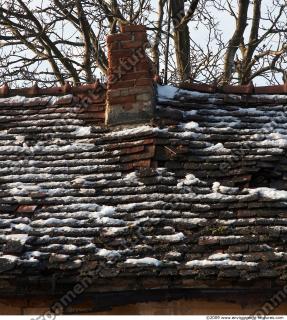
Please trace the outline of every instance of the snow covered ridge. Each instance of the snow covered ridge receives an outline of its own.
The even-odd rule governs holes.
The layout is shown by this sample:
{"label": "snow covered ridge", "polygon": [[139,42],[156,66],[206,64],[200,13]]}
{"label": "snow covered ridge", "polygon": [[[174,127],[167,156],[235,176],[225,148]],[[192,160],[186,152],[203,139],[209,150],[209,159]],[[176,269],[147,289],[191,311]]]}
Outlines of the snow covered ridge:
{"label": "snow covered ridge", "polygon": [[[172,100],[176,98],[178,96],[186,96],[198,98],[211,98],[211,99],[217,94],[221,94],[219,93],[207,93],[190,90],[181,89],[177,87],[168,85],[158,85],[157,87],[157,91],[159,100]],[[264,94],[251,94],[253,97],[273,101],[277,99],[279,100],[281,99],[285,99],[287,95],[281,94],[272,94],[268,95]],[[244,95],[244,93],[240,94],[241,93],[238,94],[224,93],[235,98],[240,95]],[[209,101],[212,102],[212,100]]]}
{"label": "snow covered ridge", "polygon": [[167,85],[163,86],[158,85],[157,88],[158,98],[161,100],[173,100],[177,95],[182,94],[199,97],[209,97],[212,95],[207,93],[202,93],[193,91],[185,90],[172,86]]}
{"label": "snow covered ridge", "polygon": [[0,98],[0,106],[12,105],[15,106],[36,105],[56,105],[60,102],[65,100],[67,101],[72,100],[73,96],[72,94],[67,94],[69,95],[59,96],[60,97],[54,96],[47,96],[35,97],[31,97],[19,96],[21,95],[10,97],[4,98]]}

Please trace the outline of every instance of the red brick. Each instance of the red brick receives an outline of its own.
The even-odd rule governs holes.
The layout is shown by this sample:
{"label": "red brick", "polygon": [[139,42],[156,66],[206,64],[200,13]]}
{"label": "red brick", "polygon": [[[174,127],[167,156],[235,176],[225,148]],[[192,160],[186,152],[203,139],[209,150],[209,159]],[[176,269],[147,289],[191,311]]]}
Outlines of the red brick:
{"label": "red brick", "polygon": [[122,66],[122,68],[125,68],[125,66],[129,67],[131,64],[129,59],[131,56],[131,54],[126,54],[128,55],[115,55],[109,58],[109,66],[112,68],[119,68],[117,67]]}
{"label": "red brick", "polygon": [[79,117],[80,119],[94,122],[96,120],[101,123],[103,123],[105,118],[105,112],[86,112],[82,114]]}
{"label": "red brick", "polygon": [[153,80],[149,78],[145,78],[147,79],[138,79],[136,82],[136,86],[150,86],[148,85],[152,86],[153,84]]}
{"label": "red brick", "polygon": [[134,96],[124,96],[120,97],[110,97],[109,99],[109,103],[112,104],[122,104],[135,103],[136,101],[136,97]]}
{"label": "red brick", "polygon": [[146,31],[146,26],[140,25],[121,25],[121,32],[125,33],[128,32],[141,32],[145,33]]}
{"label": "red brick", "polygon": [[119,81],[109,85],[109,89],[128,88],[136,86],[135,85],[135,80],[122,81],[122,79]]}
{"label": "red brick", "polygon": [[16,212],[19,213],[32,213],[36,210],[37,206],[35,205],[21,205],[17,208]]}
{"label": "red brick", "polygon": [[123,75],[122,80],[136,80],[140,79],[147,78],[150,76],[148,72],[149,71],[142,71],[140,72],[128,72],[127,74]]}
{"label": "red brick", "polygon": [[153,92],[153,88],[150,86],[137,86],[133,88],[129,88],[128,90],[129,94],[134,95],[145,94],[147,93],[152,94]]}
{"label": "red brick", "polygon": [[4,84],[4,85],[0,87],[0,96],[4,96],[8,95],[9,91],[9,87],[7,83]]}
{"label": "red brick", "polygon": [[247,85],[243,85],[235,86],[229,85],[223,86],[222,90],[224,93],[228,93],[228,94],[232,93],[237,94],[235,93],[242,94],[252,94],[254,91],[254,87],[252,81],[251,83]]}
{"label": "red brick", "polygon": [[133,109],[134,109],[134,104],[132,103],[128,103],[126,104],[122,107],[124,111],[129,111]]}
{"label": "red brick", "polygon": [[100,105],[92,104],[92,105],[88,107],[90,108],[88,108],[90,112],[97,112],[104,111],[105,109],[104,105]]}
{"label": "red brick", "polygon": [[281,85],[267,86],[255,87],[255,94],[283,94],[287,93],[287,82],[285,85]]}
{"label": "red brick", "polygon": [[138,32],[139,33],[135,33],[135,39],[133,40],[137,41],[141,41],[143,44],[148,42],[147,35],[148,34],[144,33]]}
{"label": "red brick", "polygon": [[109,57],[112,58],[116,58],[129,57],[135,52],[131,49],[129,48],[127,49],[123,49],[113,50],[113,51],[109,53]]}
{"label": "red brick", "polygon": [[205,92],[215,93],[216,91],[216,86],[205,84],[198,83],[200,84],[192,83],[184,83],[179,86],[179,87],[183,89],[194,90],[194,91]]}
{"label": "red brick", "polygon": [[123,66],[118,65],[117,67],[109,68],[108,71],[108,81],[110,81],[110,77],[109,79],[110,75],[112,77],[119,74],[120,73],[118,72],[123,73],[123,71],[126,71],[121,67]]}
{"label": "red brick", "polygon": [[134,49],[134,54],[136,58],[137,56],[137,62],[138,60],[142,61],[147,60],[147,57],[145,49],[142,47],[137,48],[139,49]]}
{"label": "red brick", "polygon": [[136,147],[122,148],[121,147],[120,152],[123,156],[123,154],[130,154],[142,152],[144,151],[144,146],[134,146]]}
{"label": "red brick", "polygon": [[131,35],[127,34],[119,33],[118,34],[114,34],[110,35],[107,36],[107,43],[109,44],[113,42],[120,41],[126,41],[131,40]]}
{"label": "red brick", "polygon": [[137,62],[136,67],[137,71],[145,71],[150,70],[150,65],[148,61],[142,61],[138,63]]}
{"label": "red brick", "polygon": [[118,70],[115,72],[119,72],[118,71],[120,67],[121,73],[128,72],[133,72],[134,68],[134,65],[136,65],[136,63],[133,63],[131,58],[129,57],[125,57],[123,58],[115,59],[111,59],[110,61],[110,65],[113,69]]}
{"label": "red brick", "polygon": [[121,88],[117,89],[109,90],[107,95],[108,99],[111,97],[117,97],[122,96],[129,95],[129,88]]}
{"label": "red brick", "polygon": [[124,49],[135,48],[133,49],[140,48],[141,48],[143,44],[142,41],[125,41],[121,42],[121,47]]}
{"label": "red brick", "polygon": [[198,242],[199,245],[212,245],[220,242],[219,241],[216,237],[201,237]]}
{"label": "red brick", "polygon": [[121,48],[121,42],[117,41],[113,42],[112,42],[108,44],[108,48],[110,51],[117,50]]}

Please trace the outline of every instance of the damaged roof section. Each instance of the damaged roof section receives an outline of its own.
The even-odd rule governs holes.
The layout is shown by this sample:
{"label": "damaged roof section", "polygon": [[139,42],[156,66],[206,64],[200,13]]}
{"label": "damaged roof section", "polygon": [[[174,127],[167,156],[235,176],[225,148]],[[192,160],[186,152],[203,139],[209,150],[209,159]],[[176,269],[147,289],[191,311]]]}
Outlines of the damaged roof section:
{"label": "damaged roof section", "polygon": [[[8,98],[0,99],[0,250],[0,268],[1,290],[10,293],[30,287],[36,292],[47,290],[61,290],[87,273],[93,276],[93,291],[129,290],[143,288],[240,286],[260,286],[280,285],[286,282],[287,200],[286,171],[286,95],[240,95],[220,93],[203,93],[159,86],[154,123],[127,129],[117,130],[103,126],[104,122],[92,123],[77,111],[90,106],[90,95],[81,96],[70,94],[60,97]],[[43,286],[36,287],[40,280]]]}

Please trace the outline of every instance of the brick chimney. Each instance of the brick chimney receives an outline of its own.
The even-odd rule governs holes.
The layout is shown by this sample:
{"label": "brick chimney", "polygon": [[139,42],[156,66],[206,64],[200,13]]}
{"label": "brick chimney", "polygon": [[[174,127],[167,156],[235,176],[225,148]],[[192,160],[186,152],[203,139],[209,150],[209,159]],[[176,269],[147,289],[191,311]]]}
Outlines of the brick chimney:
{"label": "brick chimney", "polygon": [[153,113],[155,102],[155,92],[153,80],[154,75],[151,61],[146,54],[146,49],[148,45],[147,35],[145,26],[137,25],[123,25],[121,28],[121,33],[109,35],[107,38],[109,66],[108,75],[108,85],[106,115],[106,125],[111,126],[130,126],[149,123],[153,118]]}

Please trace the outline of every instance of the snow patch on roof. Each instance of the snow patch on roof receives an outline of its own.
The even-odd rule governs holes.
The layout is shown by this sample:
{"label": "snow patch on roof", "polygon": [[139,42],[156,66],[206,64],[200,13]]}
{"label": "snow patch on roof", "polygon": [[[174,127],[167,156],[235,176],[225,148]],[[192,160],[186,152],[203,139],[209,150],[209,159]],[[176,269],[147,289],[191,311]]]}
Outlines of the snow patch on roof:
{"label": "snow patch on roof", "polygon": [[124,262],[127,264],[133,265],[146,266],[154,266],[158,267],[163,263],[157,259],[148,257],[144,257],[146,258],[136,259],[128,259]]}
{"label": "snow patch on roof", "polygon": [[185,180],[184,178],[181,182],[180,181],[177,185],[178,188],[182,188],[184,185],[189,186],[198,184],[201,181],[192,174],[187,174],[185,178]]}
{"label": "snow patch on roof", "polygon": [[199,127],[199,124],[197,122],[191,121],[187,123],[183,123],[180,125],[183,129],[188,130],[193,130]]}
{"label": "snow patch on roof", "polygon": [[219,182],[214,182],[212,186],[212,189],[214,193],[218,193],[219,192],[220,184]]}
{"label": "snow patch on roof", "polygon": [[211,151],[217,154],[218,153],[224,153],[228,152],[229,154],[230,150],[224,147],[222,143],[218,143],[216,144],[211,146],[204,149],[206,151]]}
{"label": "snow patch on roof", "polygon": [[17,256],[9,255],[4,255],[0,256],[1,259],[4,259],[12,263],[16,262],[18,259],[18,257]]}
{"label": "snow patch on roof", "polygon": [[211,255],[207,258],[210,260],[225,260],[229,258],[229,254],[217,253],[212,255]]}
{"label": "snow patch on roof", "polygon": [[158,94],[159,98],[166,99],[174,99],[174,98],[176,94],[180,89],[172,86],[167,85],[163,86],[158,85],[157,90],[158,90]]}
{"label": "snow patch on roof", "polygon": [[113,216],[116,210],[115,207],[111,206],[107,206],[103,205],[105,206],[100,207],[100,210],[95,212],[90,213],[89,216],[91,218],[96,218],[109,217]]}
{"label": "snow patch on roof", "polygon": [[208,267],[227,266],[248,266],[253,267],[251,266],[255,266],[259,263],[251,262],[246,262],[234,260],[225,259],[223,260],[211,260],[206,259],[202,260],[193,260],[186,263],[186,266],[191,267]]}
{"label": "snow patch on roof", "polygon": [[187,96],[195,97],[199,98],[204,97],[210,97],[210,94],[206,93],[203,93],[195,91],[180,89],[180,88],[168,85],[163,85],[165,86],[158,85],[157,88],[158,98],[161,100],[171,100],[175,98],[177,94],[183,94]]}
{"label": "snow patch on roof", "polygon": [[110,259],[117,258],[121,257],[121,255],[118,251],[114,250],[100,249],[97,253],[98,256],[100,256]]}
{"label": "snow patch on roof", "polygon": [[21,231],[29,233],[30,232],[34,229],[28,225],[23,223],[18,223],[20,224],[12,224],[11,226],[17,231]]}
{"label": "snow patch on roof", "polygon": [[287,191],[283,190],[277,190],[272,188],[262,187],[261,188],[249,189],[248,190],[250,194],[257,194],[261,197],[268,199],[275,200],[282,200],[287,201]]}
{"label": "snow patch on roof", "polygon": [[29,237],[27,234],[13,234],[11,235],[7,235],[6,238],[8,240],[18,242],[22,244],[22,245],[26,243],[26,242]]}
{"label": "snow patch on roof", "polygon": [[179,242],[185,239],[185,237],[183,233],[181,231],[180,233],[169,235],[160,235],[156,236],[156,239],[161,240],[168,242],[173,243]]}
{"label": "snow patch on roof", "polygon": [[116,131],[111,132],[106,135],[107,136],[117,137],[121,137],[123,136],[135,134],[148,132],[154,129],[152,127],[148,125],[142,125],[144,126],[140,126],[133,128],[127,128],[122,130]]}
{"label": "snow patch on roof", "polygon": [[91,127],[79,127],[72,133],[75,134],[77,136],[86,136],[91,134]]}

